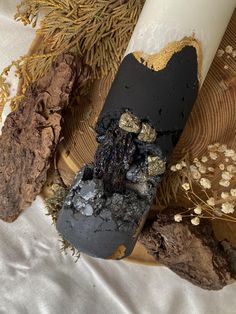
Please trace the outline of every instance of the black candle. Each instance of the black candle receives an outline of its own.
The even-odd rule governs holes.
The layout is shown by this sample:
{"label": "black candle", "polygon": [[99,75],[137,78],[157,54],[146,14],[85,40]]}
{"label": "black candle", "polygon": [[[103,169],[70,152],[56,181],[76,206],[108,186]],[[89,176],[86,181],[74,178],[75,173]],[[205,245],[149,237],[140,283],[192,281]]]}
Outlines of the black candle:
{"label": "black candle", "polygon": [[166,169],[169,157],[181,134],[193,105],[197,97],[199,85],[198,76],[198,54],[195,45],[186,44],[180,49],[172,53],[164,68],[160,70],[155,70],[155,66],[151,67],[144,59],[138,59],[134,53],[126,56],[121,64],[97,123],[96,131],[99,144],[93,165],[85,166],[77,175],[58,218],[57,229],[72,245],[80,251],[92,256],[103,258],[122,258],[131,254],[138,237],[152,204],[156,189]]}

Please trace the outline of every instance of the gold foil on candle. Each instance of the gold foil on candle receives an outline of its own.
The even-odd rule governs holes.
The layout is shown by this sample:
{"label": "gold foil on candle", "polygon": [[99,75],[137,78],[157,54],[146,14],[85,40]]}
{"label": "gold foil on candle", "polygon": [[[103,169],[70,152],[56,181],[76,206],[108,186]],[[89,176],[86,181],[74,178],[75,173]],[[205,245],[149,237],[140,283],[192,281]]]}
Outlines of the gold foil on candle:
{"label": "gold foil on candle", "polygon": [[163,161],[160,157],[156,156],[148,156],[148,174],[151,176],[155,176],[163,174],[166,170],[166,162]]}
{"label": "gold foil on candle", "polygon": [[141,129],[141,123],[139,119],[135,116],[129,112],[126,112],[122,114],[119,121],[119,127],[124,130],[128,132],[135,133],[139,133]]}
{"label": "gold foil on candle", "polygon": [[183,39],[179,41],[175,41],[168,44],[157,53],[149,55],[141,51],[134,52],[133,54],[138,61],[143,64],[147,67],[153,70],[158,71],[159,71],[165,68],[167,64],[173,55],[174,54],[182,50],[184,47],[189,46],[193,46],[196,50],[198,61],[198,74],[199,82],[201,79],[202,57],[202,53],[201,46],[199,41],[193,37],[184,37]]}
{"label": "gold foil on candle", "polygon": [[140,132],[138,136],[138,138],[140,141],[150,143],[155,142],[157,135],[156,130],[153,128],[147,123],[142,123],[142,127]]}

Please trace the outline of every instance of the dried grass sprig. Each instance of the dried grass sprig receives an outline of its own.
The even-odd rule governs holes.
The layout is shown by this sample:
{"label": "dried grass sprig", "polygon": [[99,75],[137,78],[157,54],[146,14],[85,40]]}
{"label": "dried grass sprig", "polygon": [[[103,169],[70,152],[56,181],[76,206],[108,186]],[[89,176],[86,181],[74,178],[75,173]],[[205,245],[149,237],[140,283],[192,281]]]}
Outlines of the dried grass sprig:
{"label": "dried grass sprig", "polygon": [[[95,79],[99,79],[109,74],[115,74],[124,53],[133,30],[145,1],[143,0],[49,0],[23,0],[17,7],[17,12],[14,19],[22,22],[26,25],[30,24],[33,28],[38,24],[40,25],[36,32],[42,36],[43,43],[41,49],[34,56],[23,56],[11,64],[0,76],[0,116],[1,116],[3,108],[7,101],[11,102],[13,109],[17,104],[19,98],[9,99],[10,92],[9,85],[6,78],[10,69],[15,68],[16,75],[22,80],[23,84],[22,90],[25,91],[29,83],[33,82],[44,75],[51,65],[55,57],[64,52],[71,52],[83,58],[83,62],[91,66],[91,79],[86,81],[86,86],[82,85],[81,90],[82,93],[87,93],[91,84]],[[40,15],[44,15],[39,24]]]}
{"label": "dried grass sprig", "polygon": [[[46,215],[51,216],[53,224],[56,225],[59,213],[63,205],[66,196],[69,190],[69,189],[64,186],[57,184],[53,184],[51,187],[51,196],[46,198],[45,201],[46,208],[48,213]],[[70,245],[71,244],[67,241],[60,235],[61,239],[60,238],[61,246],[61,251],[63,251],[66,255],[69,249],[70,253],[71,252],[72,256],[76,258],[76,262],[80,256],[80,252]]]}
{"label": "dried grass sprig", "polygon": [[106,75],[111,72],[115,74],[116,70],[125,50],[144,3],[144,0],[111,0],[107,1],[101,0],[36,0],[23,0],[17,8],[16,19],[22,21],[25,25],[30,24],[35,27],[39,17],[39,13],[46,12],[45,16],[40,23],[40,28],[36,31],[43,37],[44,43],[48,50],[58,54],[64,51],[71,51],[84,58],[84,62],[92,67],[92,79],[98,79]]}

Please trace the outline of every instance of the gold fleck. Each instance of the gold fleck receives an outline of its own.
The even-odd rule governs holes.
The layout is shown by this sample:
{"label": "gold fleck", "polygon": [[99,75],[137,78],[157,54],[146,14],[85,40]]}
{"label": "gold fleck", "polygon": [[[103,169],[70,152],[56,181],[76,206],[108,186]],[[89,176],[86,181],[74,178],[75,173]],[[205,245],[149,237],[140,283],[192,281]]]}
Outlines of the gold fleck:
{"label": "gold fleck", "polygon": [[151,143],[155,141],[157,136],[156,130],[153,128],[147,123],[142,123],[142,127],[139,136],[138,134],[138,139],[143,142]]}
{"label": "gold fleck", "polygon": [[198,61],[198,71],[199,81],[201,81],[202,56],[202,54],[201,45],[199,41],[192,37],[185,37],[179,41],[175,41],[170,43],[163,48],[157,53],[150,55],[145,54],[143,51],[137,51],[133,53],[134,56],[139,62],[144,64],[149,68],[156,71],[160,71],[166,67],[173,54],[178,52],[182,50],[184,47],[189,46],[193,46],[196,50]]}
{"label": "gold fleck", "polygon": [[120,118],[119,125],[120,128],[128,132],[137,133],[139,133],[141,129],[141,123],[139,119],[135,116],[132,114],[128,112],[126,112],[122,114]]}
{"label": "gold fleck", "polygon": [[126,248],[124,245],[120,245],[113,254],[109,257],[107,258],[110,259],[120,259],[124,257],[125,256]]}
{"label": "gold fleck", "polygon": [[164,173],[166,169],[166,162],[163,161],[160,157],[156,156],[148,156],[148,172],[150,176],[155,176],[160,175]]}

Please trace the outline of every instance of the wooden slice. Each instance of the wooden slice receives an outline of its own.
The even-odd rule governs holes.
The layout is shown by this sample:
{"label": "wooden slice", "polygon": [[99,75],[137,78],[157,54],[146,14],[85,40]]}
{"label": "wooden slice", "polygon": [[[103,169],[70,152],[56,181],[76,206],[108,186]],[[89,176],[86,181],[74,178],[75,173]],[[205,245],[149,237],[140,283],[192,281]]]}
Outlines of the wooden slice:
{"label": "wooden slice", "polygon": [[[208,145],[215,142],[225,143],[230,147],[236,149],[235,124],[236,126],[236,59],[231,56],[227,58],[226,54],[220,58],[216,56],[202,88],[198,98],[183,134],[174,152],[174,160],[178,160],[181,157],[188,151],[194,157],[200,156],[204,154]],[[85,163],[92,162],[96,146],[94,127],[111,84],[112,78],[106,77],[94,83],[88,96],[77,99],[76,104],[67,111],[64,117],[63,139],[58,148],[56,155],[56,165],[61,177],[66,184],[69,184],[77,171]],[[216,235],[221,239],[226,238],[236,244],[236,224],[216,221],[214,224]],[[222,42],[220,48],[224,50],[229,45],[236,49],[236,39],[235,35],[236,23],[236,13],[235,11]],[[128,260],[148,264],[157,264],[140,243],[138,243],[132,255]],[[40,49],[41,38],[37,37],[29,53],[32,54]]]}

